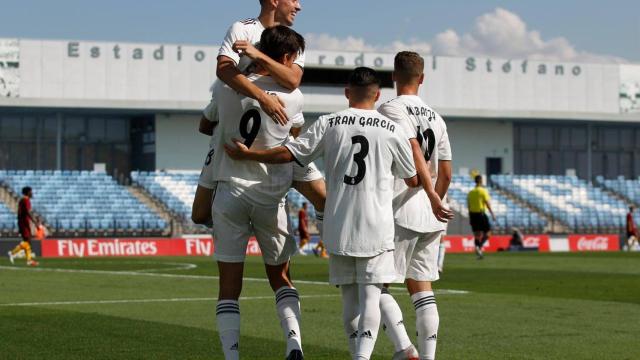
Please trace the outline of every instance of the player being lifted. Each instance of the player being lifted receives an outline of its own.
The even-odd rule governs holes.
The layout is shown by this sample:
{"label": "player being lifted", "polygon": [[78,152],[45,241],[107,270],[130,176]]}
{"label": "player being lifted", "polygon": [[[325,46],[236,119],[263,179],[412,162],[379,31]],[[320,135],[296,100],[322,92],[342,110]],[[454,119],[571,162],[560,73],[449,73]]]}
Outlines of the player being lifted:
{"label": "player being lifted", "polygon": [[301,167],[319,157],[324,157],[327,180],[327,218],[324,231],[326,248],[329,253],[330,283],[341,287],[343,302],[343,322],[353,359],[369,359],[374,348],[380,322],[380,300],[382,284],[395,280],[393,252],[393,189],[394,177],[406,179],[407,186],[419,186],[409,143],[400,127],[373,109],[380,95],[380,81],[375,71],[367,68],[356,68],[350,76],[349,85],[345,92],[350,108],[341,112],[320,117],[306,132],[293,142],[273,149],[264,151],[250,150],[241,142],[236,141],[236,146],[225,145],[227,152],[234,158],[252,160],[268,163],[282,163],[296,161]]}
{"label": "player being lifted", "polygon": [[[217,74],[218,80],[214,85],[214,89],[225,84],[240,93],[257,101],[264,113],[274,121],[284,125],[289,119],[281,99],[276,96],[271,96],[250,81],[244,73],[252,63],[258,64],[271,75],[276,82],[288,90],[298,89],[302,78],[304,63],[304,53],[300,54],[295,62],[295,66],[287,67],[267,56],[252,45],[259,42],[262,33],[265,29],[278,25],[292,26],[301,6],[299,0],[260,0],[261,12],[257,19],[249,19],[234,23],[228,31],[218,54]],[[212,137],[200,177],[192,209],[192,220],[198,224],[211,225],[211,203],[215,188],[213,159],[217,138],[214,133],[218,120],[218,100],[214,97],[204,111],[200,123],[200,132]],[[308,199],[315,206],[317,222],[321,225],[326,193],[325,185],[322,175],[315,165],[311,164],[305,168],[294,167],[293,187]]]}
{"label": "player being lifted", "polygon": [[[277,311],[287,344],[286,359],[302,359],[299,296],[288,275],[290,256],[296,252],[297,247],[290,233],[290,228],[284,198],[291,184],[293,168],[290,164],[276,165],[265,165],[254,162],[243,162],[232,160],[219,145],[212,162],[216,170],[214,179],[218,184],[213,201],[213,227],[216,240],[215,253],[220,275],[219,299],[216,310],[218,330],[226,359],[239,359],[240,310],[238,301],[242,287],[244,261],[249,237],[254,234],[261,249],[269,282],[275,293]],[[242,139],[244,145],[253,149],[268,149],[284,144],[288,139],[292,123],[302,117],[303,96],[299,90],[291,91],[279,85],[260,64],[247,80],[269,94],[278,96],[284,103],[287,116],[293,120],[285,125],[276,124],[268,118],[256,100],[239,94],[226,85],[216,92],[219,102],[220,125],[218,130],[222,145],[235,138]],[[300,52],[304,50],[304,38],[284,25],[266,29],[261,35],[260,46],[264,53],[286,66],[291,67]]]}
{"label": "player being lifted", "polygon": [[[423,102],[418,95],[419,89],[424,80],[424,59],[416,52],[401,52],[396,55],[393,75],[398,97],[382,105],[379,109],[381,113],[394,121],[404,129],[413,151],[413,156],[423,189],[408,188],[401,179],[396,181],[394,195],[395,239],[395,263],[399,282],[405,282],[416,310],[416,326],[418,338],[419,359],[434,359],[439,319],[434,295],[431,283],[439,279],[438,264],[438,256],[440,240],[445,229],[445,223],[453,217],[453,212],[444,207],[442,201],[447,193],[451,178],[451,150],[446,126],[441,116]],[[392,359],[417,359],[418,357],[405,329],[400,308],[388,291],[383,291],[381,302],[382,318],[388,335],[394,344],[397,352]]]}

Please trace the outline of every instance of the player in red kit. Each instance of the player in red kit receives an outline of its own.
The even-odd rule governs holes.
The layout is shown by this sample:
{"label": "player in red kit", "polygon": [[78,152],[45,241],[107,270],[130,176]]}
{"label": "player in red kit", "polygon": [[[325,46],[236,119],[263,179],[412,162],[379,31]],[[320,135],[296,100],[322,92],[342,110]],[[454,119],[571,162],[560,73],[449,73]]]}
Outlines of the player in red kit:
{"label": "player in red kit", "polygon": [[31,240],[33,236],[32,231],[32,227],[37,229],[38,222],[33,215],[31,205],[31,199],[33,196],[33,190],[29,187],[25,187],[21,190],[23,195],[18,204],[18,216],[17,214],[19,232],[22,239],[21,243],[8,253],[9,259],[13,265],[15,256],[15,255],[24,250],[27,258],[27,265],[32,266],[36,266],[39,264],[32,259]]}

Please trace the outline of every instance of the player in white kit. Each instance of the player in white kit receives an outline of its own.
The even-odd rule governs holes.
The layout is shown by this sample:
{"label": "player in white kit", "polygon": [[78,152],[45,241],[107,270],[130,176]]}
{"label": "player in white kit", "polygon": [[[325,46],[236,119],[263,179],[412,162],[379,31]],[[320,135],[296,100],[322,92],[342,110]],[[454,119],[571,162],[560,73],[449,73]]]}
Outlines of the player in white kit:
{"label": "player in white kit", "polygon": [[248,150],[242,143],[236,142],[236,146],[225,145],[226,151],[234,158],[252,160],[270,163],[297,162],[301,167],[322,155],[324,159],[327,178],[326,223],[324,229],[325,244],[330,256],[330,283],[341,287],[343,300],[343,322],[350,349],[354,359],[369,359],[373,351],[380,323],[380,311],[379,304],[382,285],[394,280],[397,275],[394,267],[393,194],[394,177],[405,179],[407,186],[419,186],[409,143],[401,127],[375,110],[375,103],[380,95],[380,81],[375,71],[367,68],[356,68],[349,78],[349,86],[345,92],[351,108],[340,112],[320,117],[307,131],[296,140],[281,147],[265,151]]}
{"label": "player in white kit", "polygon": [[[267,28],[279,25],[292,26],[296,16],[301,9],[300,0],[261,0],[261,12],[258,18],[236,22],[229,29],[219,51],[217,70],[218,81],[214,84],[213,98],[204,110],[200,123],[200,132],[212,137],[201,173],[192,208],[192,219],[196,224],[211,225],[211,202],[216,186],[212,161],[215,150],[217,138],[214,133],[218,120],[218,103],[215,94],[220,87],[226,84],[240,93],[257,100],[263,111],[280,124],[285,124],[288,118],[278,97],[270,96],[250,81],[244,73],[253,62],[261,65],[279,85],[290,90],[296,90],[301,82],[304,65],[304,52],[299,55],[295,62],[295,66],[287,67],[275,61],[253,46],[259,42],[262,32]],[[321,224],[326,194],[325,184],[321,173],[313,163],[309,167],[303,168],[294,167],[293,187],[310,200],[316,209],[316,218]]]}
{"label": "player in white kit", "polygon": [[[218,92],[220,123],[217,130],[219,141],[212,162],[216,169],[214,179],[217,183],[212,209],[215,244],[215,255],[220,273],[219,298],[216,310],[217,326],[226,360],[239,358],[240,310],[238,301],[242,287],[243,270],[249,236],[255,235],[261,250],[270,284],[275,293],[277,311],[287,344],[285,355],[287,359],[303,359],[299,322],[300,314],[299,296],[288,275],[290,256],[296,252],[297,247],[292,237],[285,204],[285,196],[291,184],[293,168],[289,164],[267,165],[254,162],[242,162],[231,159],[222,149],[222,144],[241,138],[244,145],[252,149],[268,149],[287,143],[293,120],[282,126],[270,120],[254,99],[239,94],[229,87],[224,85]],[[276,26],[263,31],[260,48],[268,55],[288,66],[294,66],[293,62],[304,47],[304,38],[286,26]],[[247,79],[271,95],[277,96],[283,101],[288,118],[295,120],[302,118],[303,96],[299,90],[290,91],[281,86],[259,65]]]}
{"label": "player in white kit", "polygon": [[[447,192],[451,179],[451,150],[446,125],[441,116],[423,102],[417,93],[424,80],[424,59],[415,52],[401,52],[396,55],[393,78],[396,83],[398,97],[380,106],[379,111],[402,127],[412,145],[414,157],[423,188],[417,189],[407,187],[402,180],[397,180],[395,185],[394,206],[395,228],[395,262],[399,282],[405,282],[416,311],[416,325],[418,338],[419,360],[434,359],[439,321],[435,299],[431,282],[439,280],[438,259],[440,240],[445,230],[446,222],[453,217],[453,212],[447,209],[442,202]],[[402,314],[393,297],[387,291],[382,297],[381,305],[386,331],[396,347],[395,359],[417,359],[415,351],[403,325]]]}

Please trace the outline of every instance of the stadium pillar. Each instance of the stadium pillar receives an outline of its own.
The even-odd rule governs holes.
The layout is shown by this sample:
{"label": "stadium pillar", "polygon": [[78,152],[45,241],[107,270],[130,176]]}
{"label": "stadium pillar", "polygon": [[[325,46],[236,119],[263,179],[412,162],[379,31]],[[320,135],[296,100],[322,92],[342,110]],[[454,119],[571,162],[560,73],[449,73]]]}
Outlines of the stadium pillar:
{"label": "stadium pillar", "polygon": [[57,120],[56,143],[56,169],[58,170],[62,170],[62,144],[63,118],[62,113],[58,112],[57,115]]}

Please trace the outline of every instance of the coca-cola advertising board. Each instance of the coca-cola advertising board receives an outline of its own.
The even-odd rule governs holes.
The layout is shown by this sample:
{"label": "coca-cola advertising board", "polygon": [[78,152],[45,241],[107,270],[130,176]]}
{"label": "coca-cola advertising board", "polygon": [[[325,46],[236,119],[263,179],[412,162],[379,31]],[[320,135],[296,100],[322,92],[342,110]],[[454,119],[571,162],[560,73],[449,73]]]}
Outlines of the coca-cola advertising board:
{"label": "coca-cola advertising board", "polygon": [[569,245],[569,250],[573,252],[598,251],[620,251],[619,235],[602,235],[598,234],[596,235],[569,235],[568,239]]}

